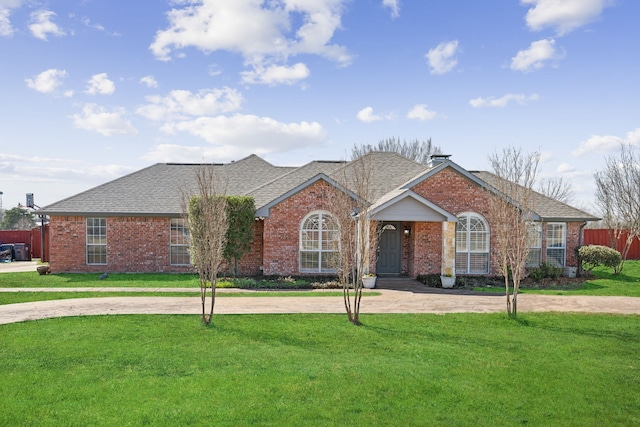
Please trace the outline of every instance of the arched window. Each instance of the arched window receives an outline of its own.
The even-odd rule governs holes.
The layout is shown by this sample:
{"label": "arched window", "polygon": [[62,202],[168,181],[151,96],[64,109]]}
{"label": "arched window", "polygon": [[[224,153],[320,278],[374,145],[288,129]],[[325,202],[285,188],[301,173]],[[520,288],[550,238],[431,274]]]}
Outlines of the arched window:
{"label": "arched window", "polygon": [[323,211],[315,211],[305,217],[301,223],[300,232],[300,272],[334,272],[339,249],[340,235],[339,227],[337,222],[330,213]]}
{"label": "arched window", "polygon": [[480,215],[475,213],[463,213],[458,218],[458,222],[456,226],[456,273],[461,274],[489,274],[489,257],[490,247],[489,243],[490,233],[488,224],[484,218]]}

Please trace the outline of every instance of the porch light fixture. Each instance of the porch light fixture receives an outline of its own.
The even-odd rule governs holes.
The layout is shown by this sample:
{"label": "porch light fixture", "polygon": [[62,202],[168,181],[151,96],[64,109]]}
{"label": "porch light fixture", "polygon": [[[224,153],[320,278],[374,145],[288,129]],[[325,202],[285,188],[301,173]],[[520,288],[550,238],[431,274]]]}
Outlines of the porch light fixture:
{"label": "porch light fixture", "polygon": [[404,235],[407,237],[409,237],[411,232],[410,228],[407,226],[405,226],[403,232],[404,230]]}

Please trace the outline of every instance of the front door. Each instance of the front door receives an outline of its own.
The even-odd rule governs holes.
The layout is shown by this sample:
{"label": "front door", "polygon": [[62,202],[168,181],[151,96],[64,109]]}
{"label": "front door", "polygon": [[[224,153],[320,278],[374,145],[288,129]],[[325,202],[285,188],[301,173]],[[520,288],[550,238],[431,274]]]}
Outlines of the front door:
{"label": "front door", "polygon": [[401,223],[382,223],[382,232],[379,238],[378,245],[378,257],[376,267],[376,272],[379,274],[401,274],[401,247],[402,240],[401,227]]}

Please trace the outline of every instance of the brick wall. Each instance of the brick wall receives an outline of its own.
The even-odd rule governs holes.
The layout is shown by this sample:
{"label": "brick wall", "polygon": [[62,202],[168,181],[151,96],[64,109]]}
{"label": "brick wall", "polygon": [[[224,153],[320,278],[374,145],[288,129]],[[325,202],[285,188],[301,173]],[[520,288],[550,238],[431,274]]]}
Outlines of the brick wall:
{"label": "brick wall", "polygon": [[322,210],[331,212],[331,208],[333,196],[337,190],[321,179],[295,195],[285,200],[271,209],[269,217],[264,219],[263,251],[263,266],[265,275],[299,275],[299,230],[301,222],[311,211]]}
{"label": "brick wall", "polygon": [[[412,190],[449,212],[457,216],[465,212],[473,212],[481,214],[488,222],[491,228],[492,220],[489,212],[490,194],[462,175],[450,168],[446,169],[416,185]],[[577,266],[577,261],[574,250],[580,243],[580,227],[583,223],[567,223],[566,248],[566,266]],[[491,269],[495,274],[497,256],[492,244],[491,251]],[[543,261],[545,256],[545,250],[546,226],[543,225]],[[416,274],[437,272],[427,268],[424,272],[416,265]],[[427,266],[438,261],[433,259],[428,261]],[[415,253],[419,254],[421,250],[416,247]],[[492,233],[491,242],[496,240]]]}
{"label": "brick wall", "polygon": [[107,217],[106,223],[107,229],[107,265],[86,265],[86,218],[78,216],[52,216],[50,220],[50,248],[51,252],[50,263],[52,272],[185,272],[193,271],[192,266],[171,266],[169,256],[170,218],[162,217]]}

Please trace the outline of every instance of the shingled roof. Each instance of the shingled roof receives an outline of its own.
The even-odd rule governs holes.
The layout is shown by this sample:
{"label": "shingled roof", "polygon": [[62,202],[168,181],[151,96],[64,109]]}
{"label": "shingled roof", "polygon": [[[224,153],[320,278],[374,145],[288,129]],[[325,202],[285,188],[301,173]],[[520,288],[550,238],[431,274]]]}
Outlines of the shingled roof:
{"label": "shingled roof", "polygon": [[[480,185],[489,187],[497,177],[487,172],[468,172],[449,160],[435,167],[426,166],[395,153],[385,152],[374,152],[352,162],[336,161],[314,161],[299,167],[283,167],[275,166],[254,154],[241,160],[225,164],[214,164],[216,175],[226,184],[226,193],[230,195],[247,195],[253,197],[260,216],[268,216],[268,209],[319,179],[323,179],[334,184],[347,181],[347,187],[352,187],[349,181],[356,169],[363,164],[372,171],[370,182],[373,191],[369,202],[374,204],[393,199],[398,191],[402,192],[420,180],[424,179],[447,165],[455,168]],[[122,216],[178,216],[182,214],[181,202],[184,194],[195,194],[195,174],[202,164],[159,163],[109,182],[42,208],[37,214],[95,216],[99,215]],[[557,201],[536,193],[536,212],[545,221],[565,221],[570,220],[591,221],[599,218]]]}
{"label": "shingled roof", "polygon": [[[554,199],[534,191],[533,196],[534,211],[538,214],[543,221],[596,221],[601,219],[593,215]],[[501,178],[492,173],[484,171],[473,171],[472,174],[494,188],[499,188],[498,182]]]}

